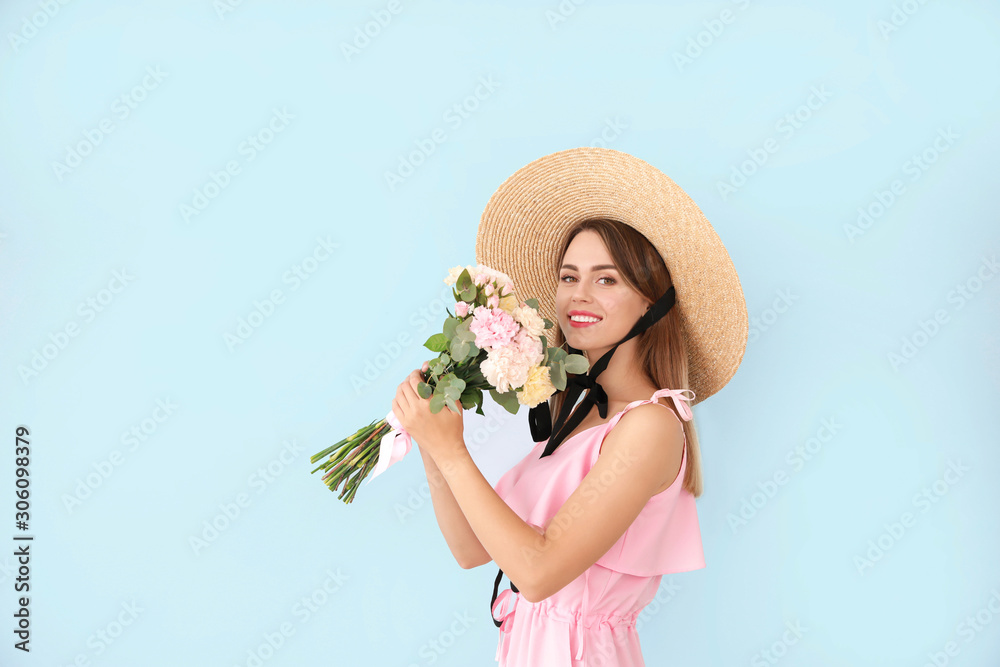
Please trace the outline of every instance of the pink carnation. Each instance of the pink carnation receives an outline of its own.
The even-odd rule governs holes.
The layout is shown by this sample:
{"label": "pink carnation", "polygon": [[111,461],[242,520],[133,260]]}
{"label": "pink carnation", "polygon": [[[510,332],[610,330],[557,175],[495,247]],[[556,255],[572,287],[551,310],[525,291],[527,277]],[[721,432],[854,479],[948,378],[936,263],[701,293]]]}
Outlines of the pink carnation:
{"label": "pink carnation", "polygon": [[475,309],[469,327],[476,336],[475,345],[481,349],[488,349],[498,346],[503,346],[510,342],[518,332],[520,326],[508,312],[498,308],[491,308],[480,306]]}
{"label": "pink carnation", "polygon": [[527,329],[523,328],[514,336],[513,342],[517,347],[520,354],[527,360],[528,364],[533,365],[539,364],[544,358],[543,347],[540,339],[531,335]]}
{"label": "pink carnation", "polygon": [[496,388],[498,392],[505,393],[511,389],[521,388],[527,380],[532,366],[514,344],[490,350],[480,366],[480,370],[489,383]]}

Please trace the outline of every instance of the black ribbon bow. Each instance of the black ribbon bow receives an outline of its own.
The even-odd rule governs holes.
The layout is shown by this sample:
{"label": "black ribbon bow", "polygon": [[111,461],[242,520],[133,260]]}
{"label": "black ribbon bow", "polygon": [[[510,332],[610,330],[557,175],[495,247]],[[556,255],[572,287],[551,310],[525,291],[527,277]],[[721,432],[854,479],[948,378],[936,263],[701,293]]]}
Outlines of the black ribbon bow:
{"label": "black ribbon bow", "polygon": [[[558,417],[554,426],[547,400],[529,409],[528,419],[532,438],[536,443],[548,438],[548,443],[539,458],[551,455],[568,434],[575,429],[596,405],[602,419],[606,419],[608,411],[608,395],[596,378],[606,369],[611,358],[618,346],[646,330],[665,315],[675,303],[675,288],[671,285],[661,297],[643,314],[625,337],[598,359],[584,375],[568,375],[565,394]],[[492,614],[503,572],[500,568],[495,581],[491,605],[491,616],[497,628],[503,625]],[[569,413],[585,388],[588,392],[570,418]],[[568,345],[569,352],[576,354],[581,352]],[[518,588],[510,581],[510,588],[517,594]]]}

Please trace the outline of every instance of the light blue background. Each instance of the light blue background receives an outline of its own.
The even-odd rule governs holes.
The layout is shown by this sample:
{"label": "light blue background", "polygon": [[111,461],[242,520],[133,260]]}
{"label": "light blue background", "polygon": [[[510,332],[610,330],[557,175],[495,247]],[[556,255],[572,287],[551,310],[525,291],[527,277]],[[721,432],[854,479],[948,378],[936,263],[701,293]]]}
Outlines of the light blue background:
{"label": "light blue background", "polygon": [[[4,2],[0,8],[0,329],[3,453],[0,460],[0,514],[13,537],[13,440],[17,424],[31,429],[31,654],[13,650],[14,546],[0,551],[2,665],[251,665],[267,634],[293,629],[262,665],[491,665],[498,634],[487,609],[496,567],[460,570],[438,530],[415,452],[344,504],[310,472],[309,456],[386,412],[398,382],[432,354],[421,345],[439,326],[448,267],[473,263],[476,226],[489,196],[512,172],[540,156],[577,146],[604,145],[643,158],[675,179],[702,208],[732,255],[745,292],[753,329],[741,369],[723,391],[694,409],[704,455],[705,494],[697,501],[708,568],[669,577],[640,622],[647,665],[766,665],[762,650],[782,652],[776,664],[814,667],[939,664],[995,666],[1000,655],[1000,522],[997,518],[1000,281],[986,264],[1000,249],[995,190],[1000,135],[1000,8],[990,2],[510,3],[406,2],[367,3],[245,2],[222,12],[209,0],[174,2]],[[489,402],[491,420],[466,413],[469,447],[492,483],[530,447],[525,411],[512,417]],[[285,297],[246,341],[230,350],[225,339],[276,288]],[[180,211],[233,159],[241,171],[187,222]],[[114,127],[68,174],[53,167],[106,118]],[[444,140],[393,188],[385,178],[439,127]],[[241,494],[250,501],[204,549],[189,542]],[[275,108],[294,116],[252,160],[240,144],[269,125]],[[283,277],[312,255],[321,237],[338,247],[298,286]],[[901,195],[865,228],[850,234],[860,206],[874,211],[898,178]],[[718,187],[755,152],[768,159],[725,198]],[[392,18],[353,56],[343,53],[375,13]],[[915,504],[914,496],[944,477],[951,461],[968,469],[937,484],[936,503]],[[798,468],[788,453],[821,436],[820,450]],[[71,508],[65,500],[110,466],[112,473]],[[146,421],[148,434],[133,450],[121,435]],[[34,375],[22,373],[48,344],[49,357]],[[857,564],[881,540],[885,553],[868,567]],[[79,304],[111,296],[91,319]],[[806,632],[791,646],[785,625],[799,622]],[[98,633],[117,632],[119,617],[131,623],[109,644]],[[798,111],[801,123],[789,134],[780,122]],[[178,406],[158,423],[157,400]],[[323,600],[306,616],[301,600]],[[55,344],[71,322],[78,334]],[[914,155],[934,161],[914,171]],[[764,492],[776,474],[787,483]]]}

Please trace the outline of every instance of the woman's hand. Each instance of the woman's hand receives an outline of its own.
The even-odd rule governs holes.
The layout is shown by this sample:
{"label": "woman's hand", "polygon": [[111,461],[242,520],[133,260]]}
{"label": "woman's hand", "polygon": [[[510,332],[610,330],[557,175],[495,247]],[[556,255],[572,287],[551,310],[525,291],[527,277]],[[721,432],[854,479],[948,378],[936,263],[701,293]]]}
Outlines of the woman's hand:
{"label": "woman's hand", "polygon": [[[418,384],[425,379],[421,371],[414,369],[399,386],[392,404],[392,411],[405,429],[424,451],[428,452],[435,461],[444,457],[467,451],[464,441],[463,410],[458,402],[459,412],[455,413],[446,405],[436,414],[432,413],[429,406],[430,400],[421,398],[416,391]],[[425,372],[428,367],[426,361],[422,367]]]}

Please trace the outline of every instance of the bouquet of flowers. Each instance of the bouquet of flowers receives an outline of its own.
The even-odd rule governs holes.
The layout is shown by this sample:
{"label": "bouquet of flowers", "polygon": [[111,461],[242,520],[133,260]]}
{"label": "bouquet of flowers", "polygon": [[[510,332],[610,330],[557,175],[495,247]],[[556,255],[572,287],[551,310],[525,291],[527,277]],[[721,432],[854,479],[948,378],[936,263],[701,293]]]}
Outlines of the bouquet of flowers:
{"label": "bouquet of flowers", "polygon": [[[442,332],[431,336],[423,345],[439,355],[428,363],[427,380],[418,384],[417,393],[422,398],[429,398],[431,412],[436,413],[446,406],[454,412],[475,407],[477,414],[482,414],[483,391],[488,390],[494,401],[514,415],[522,404],[532,408],[566,386],[566,373],[580,374],[588,372],[589,364],[584,356],[549,346],[544,331],[554,324],[540,315],[537,299],[518,300],[510,277],[485,266],[453,267],[444,282],[452,286],[456,302],[453,315],[448,309]],[[346,503],[352,502],[361,481],[372,472],[370,481],[408,453],[412,441],[391,410],[387,416],[364,427],[311,457],[311,463],[327,457],[312,473],[324,470],[323,480],[332,492],[344,485],[338,497]]]}

